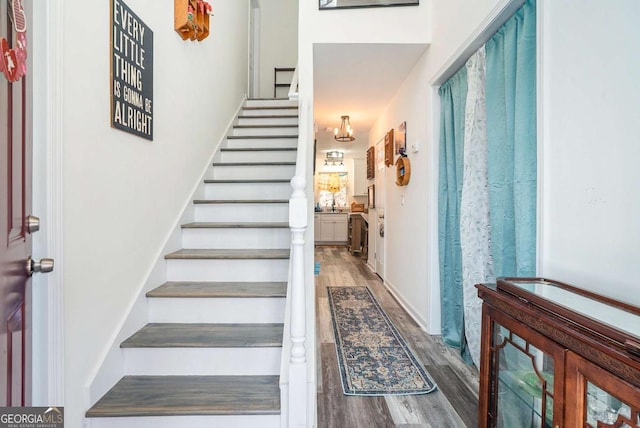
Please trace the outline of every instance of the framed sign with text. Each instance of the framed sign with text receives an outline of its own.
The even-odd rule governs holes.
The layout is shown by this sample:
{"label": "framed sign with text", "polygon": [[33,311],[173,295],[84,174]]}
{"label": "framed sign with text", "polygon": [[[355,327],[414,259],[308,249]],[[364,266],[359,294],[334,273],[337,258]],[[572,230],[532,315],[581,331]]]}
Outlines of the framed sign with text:
{"label": "framed sign with text", "polygon": [[121,0],[111,0],[111,127],[125,131],[152,141],[153,137],[153,31]]}

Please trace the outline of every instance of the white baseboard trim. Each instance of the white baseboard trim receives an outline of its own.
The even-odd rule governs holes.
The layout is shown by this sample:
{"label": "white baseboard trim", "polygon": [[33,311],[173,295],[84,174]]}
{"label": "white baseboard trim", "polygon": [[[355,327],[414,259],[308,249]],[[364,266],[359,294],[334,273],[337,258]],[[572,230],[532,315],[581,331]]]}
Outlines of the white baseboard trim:
{"label": "white baseboard trim", "polygon": [[427,326],[428,325],[425,319],[419,315],[418,311],[407,301],[402,296],[399,292],[396,287],[395,287],[387,281],[383,279],[383,284],[401,306],[418,325],[420,329],[428,333],[429,333]]}

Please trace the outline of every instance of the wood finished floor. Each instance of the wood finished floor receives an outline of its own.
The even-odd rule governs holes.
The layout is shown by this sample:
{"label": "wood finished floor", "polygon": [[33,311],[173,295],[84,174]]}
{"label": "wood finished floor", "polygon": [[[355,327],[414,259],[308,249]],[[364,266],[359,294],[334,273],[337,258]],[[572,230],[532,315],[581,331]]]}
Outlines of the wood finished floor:
{"label": "wood finished floor", "polygon": [[[455,351],[443,344],[440,336],[430,336],[419,327],[386,289],[379,277],[367,267],[365,259],[353,256],[343,247],[328,247],[322,246],[315,249],[315,260],[320,263],[320,274],[316,276],[317,333],[318,371],[318,428],[401,427],[442,428],[477,427],[478,385],[478,372],[475,367],[466,365]],[[327,296],[326,286],[363,286],[370,288],[383,308],[438,386],[438,391],[425,395],[373,397],[344,396],[340,380]]]}

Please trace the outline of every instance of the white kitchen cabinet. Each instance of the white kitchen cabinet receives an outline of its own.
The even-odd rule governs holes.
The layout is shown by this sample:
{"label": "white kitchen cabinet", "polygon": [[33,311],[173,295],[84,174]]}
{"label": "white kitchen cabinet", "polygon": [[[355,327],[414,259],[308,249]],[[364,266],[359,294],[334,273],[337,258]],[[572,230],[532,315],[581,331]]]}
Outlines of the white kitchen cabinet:
{"label": "white kitchen cabinet", "polygon": [[314,217],[314,241],[317,242],[320,240],[321,223],[320,220],[321,215],[319,214],[315,214]]}
{"label": "white kitchen cabinet", "polygon": [[325,244],[346,244],[348,233],[348,214],[344,213],[324,213],[315,215],[315,231],[314,235],[316,243]]}

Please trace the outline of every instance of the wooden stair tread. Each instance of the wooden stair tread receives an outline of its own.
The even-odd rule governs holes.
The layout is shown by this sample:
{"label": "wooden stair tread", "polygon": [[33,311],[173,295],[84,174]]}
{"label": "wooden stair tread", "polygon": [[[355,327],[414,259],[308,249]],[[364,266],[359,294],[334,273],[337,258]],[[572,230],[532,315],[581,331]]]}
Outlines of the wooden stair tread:
{"label": "wooden stair tread", "polygon": [[225,184],[229,183],[236,184],[249,184],[253,183],[258,184],[284,183],[290,183],[291,179],[206,179],[203,181],[207,184]]}
{"label": "wooden stair tread", "polygon": [[174,281],[165,283],[153,290],[146,293],[146,297],[161,298],[254,298],[286,297],[287,282],[182,282]]}
{"label": "wooden stair tread", "polygon": [[252,152],[281,151],[297,151],[297,147],[257,147],[253,148],[221,148],[220,151],[223,152]]}
{"label": "wooden stair tread", "polygon": [[165,255],[165,259],[289,259],[289,249],[182,249],[175,252]]}
{"label": "wooden stair tread", "polygon": [[[260,124],[262,125],[234,125],[233,128],[245,129],[264,128],[298,128],[298,124],[293,124],[271,125],[264,125]],[[269,117],[267,116],[258,116],[261,117]]]}
{"label": "wooden stair tread", "polygon": [[296,110],[299,108],[296,106],[288,105],[284,105],[282,106],[245,106],[241,109],[246,110],[268,110],[285,109],[289,109]]}
{"label": "wooden stair tread", "polygon": [[298,116],[297,114],[293,114],[291,115],[240,115],[239,114],[238,119],[272,119],[291,118],[297,118]]}
{"label": "wooden stair tread", "polygon": [[250,136],[228,136],[225,138],[230,139],[283,139],[281,138],[297,139],[299,135],[261,135],[257,136],[253,135],[248,135]]}
{"label": "wooden stair tread", "polygon": [[227,415],[242,414],[246,415],[279,414],[280,410],[279,376],[125,376],[86,413],[86,417],[164,416],[195,415]]}
{"label": "wooden stair tread", "polygon": [[245,203],[250,204],[270,204],[287,203],[290,201],[287,199],[257,199],[235,200],[219,200],[194,200],[193,203],[196,204],[241,204]]}
{"label": "wooden stair tread", "polygon": [[246,347],[282,347],[283,324],[192,324],[170,323],[149,323],[120,344],[122,348],[210,348],[231,347],[235,348]]}
{"label": "wooden stair tread", "polygon": [[272,166],[292,166],[296,164],[295,162],[215,162],[211,165],[216,166]]}
{"label": "wooden stair tread", "polygon": [[275,222],[271,223],[263,222],[245,222],[241,223],[221,222],[194,222],[190,223],[184,224],[181,227],[184,229],[205,229],[228,228],[236,228],[240,229],[247,228],[251,229],[260,228],[288,228],[289,224],[286,222]]}
{"label": "wooden stair tread", "polygon": [[[248,101],[281,101],[284,100],[280,98],[268,97],[250,97],[252,98],[247,98]],[[290,100],[285,100],[288,101]]]}

